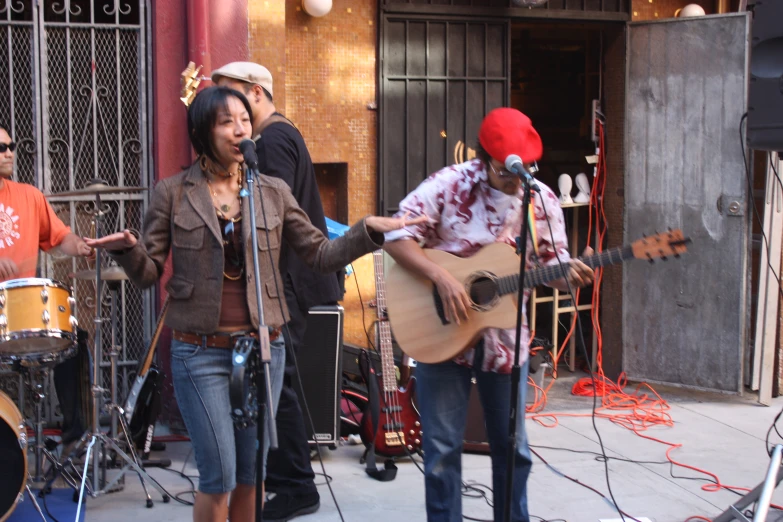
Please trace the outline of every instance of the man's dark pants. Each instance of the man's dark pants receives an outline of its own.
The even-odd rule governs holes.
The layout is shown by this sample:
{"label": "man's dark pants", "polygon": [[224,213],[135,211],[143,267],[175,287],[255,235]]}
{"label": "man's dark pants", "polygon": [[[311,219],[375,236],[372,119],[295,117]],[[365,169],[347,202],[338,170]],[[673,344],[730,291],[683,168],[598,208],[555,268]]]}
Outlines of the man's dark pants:
{"label": "man's dark pants", "polygon": [[284,381],[276,416],[278,437],[278,449],[269,452],[267,465],[266,490],[276,493],[278,497],[285,496],[301,498],[303,502],[312,503],[312,499],[318,500],[317,488],[314,483],[314,474],[311,464],[307,433],[312,430],[306,429],[306,422],[296,389],[296,368],[293,356],[298,350],[304,339],[308,311],[300,309],[290,284],[290,279],[286,277],[285,293],[291,319],[288,324],[290,335],[286,336],[287,345],[285,374]]}

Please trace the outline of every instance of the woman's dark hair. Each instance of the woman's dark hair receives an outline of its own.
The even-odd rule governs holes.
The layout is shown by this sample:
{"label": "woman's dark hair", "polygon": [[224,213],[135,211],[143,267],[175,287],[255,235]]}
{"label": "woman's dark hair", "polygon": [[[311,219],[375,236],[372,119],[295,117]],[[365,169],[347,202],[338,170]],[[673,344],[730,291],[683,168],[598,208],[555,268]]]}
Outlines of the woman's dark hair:
{"label": "woman's dark hair", "polygon": [[10,128],[4,122],[0,122],[0,129],[4,130],[9,136],[11,135]]}
{"label": "woman's dark hair", "polygon": [[192,146],[198,155],[206,154],[211,160],[217,160],[212,146],[212,133],[220,111],[228,111],[228,98],[233,97],[242,102],[252,122],[252,110],[246,97],[241,92],[225,87],[213,86],[200,91],[189,107],[187,120],[188,124],[188,133]]}

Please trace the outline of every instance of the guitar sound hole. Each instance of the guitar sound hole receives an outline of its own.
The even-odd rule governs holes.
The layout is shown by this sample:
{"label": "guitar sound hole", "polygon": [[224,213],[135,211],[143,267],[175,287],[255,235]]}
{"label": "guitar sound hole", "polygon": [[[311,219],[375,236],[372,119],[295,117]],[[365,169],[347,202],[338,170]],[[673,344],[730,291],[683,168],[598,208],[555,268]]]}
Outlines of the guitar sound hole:
{"label": "guitar sound hole", "polygon": [[498,295],[498,291],[496,283],[494,280],[488,277],[479,277],[471,282],[469,295],[471,300],[476,308],[481,309],[485,309],[492,306]]}

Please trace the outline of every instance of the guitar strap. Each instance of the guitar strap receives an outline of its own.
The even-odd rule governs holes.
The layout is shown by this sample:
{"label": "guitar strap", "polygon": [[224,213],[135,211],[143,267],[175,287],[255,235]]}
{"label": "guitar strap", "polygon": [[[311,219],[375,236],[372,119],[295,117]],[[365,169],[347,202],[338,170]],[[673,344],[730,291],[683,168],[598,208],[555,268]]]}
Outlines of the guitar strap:
{"label": "guitar strap", "polygon": [[273,114],[264,121],[259,128],[258,132],[254,138],[254,141],[257,141],[261,136],[265,129],[269,126],[275,123],[286,123],[298,130],[295,124],[285,117],[281,115],[277,114]]}
{"label": "guitar strap", "polygon": [[383,470],[379,470],[376,465],[376,458],[374,448],[374,442],[377,434],[380,414],[380,407],[379,392],[377,380],[377,374],[374,370],[370,356],[366,350],[362,350],[360,354],[360,368],[363,375],[368,386],[368,411],[363,414],[370,414],[372,429],[372,439],[365,453],[365,472],[371,477],[382,482],[392,481],[396,478],[397,468],[392,459],[386,459]]}
{"label": "guitar strap", "polygon": [[[528,208],[528,224],[530,237],[536,258],[539,256],[539,249],[537,233],[535,213],[532,198],[536,196],[534,192],[531,196],[531,203]],[[521,237],[518,236],[515,238],[516,248],[517,255],[521,254],[522,248],[521,241]]]}

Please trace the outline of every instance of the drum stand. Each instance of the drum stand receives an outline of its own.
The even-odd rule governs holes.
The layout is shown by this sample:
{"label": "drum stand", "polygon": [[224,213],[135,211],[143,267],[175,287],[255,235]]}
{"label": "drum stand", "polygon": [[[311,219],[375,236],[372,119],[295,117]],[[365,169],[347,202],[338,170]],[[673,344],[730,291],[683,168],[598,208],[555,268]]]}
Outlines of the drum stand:
{"label": "drum stand", "polygon": [[[161,494],[164,503],[168,503],[171,499],[162,487],[146,473],[134,447],[122,408],[117,403],[117,357],[116,344],[112,341],[111,360],[111,401],[103,406],[109,409],[111,416],[111,437],[101,431],[99,420],[102,407],[102,398],[107,390],[99,386],[101,379],[101,362],[103,358],[102,313],[102,296],[103,282],[101,275],[102,248],[96,248],[95,273],[95,284],[94,347],[92,357],[92,382],[93,416],[91,425],[64,463],[58,467],[58,472],[73,465],[72,459],[80,448],[92,444],[91,462],[84,462],[82,482],[89,495],[93,497],[120,490],[126,473],[133,471],[138,475],[145,494],[147,507],[153,507],[153,502],[147,489],[147,481]],[[113,458],[120,458],[125,464],[110,482],[106,482],[106,461],[109,450],[113,453]],[[105,212],[101,205],[100,192],[95,192],[96,204],[94,213],[96,239],[102,237],[101,226]],[[120,447],[116,440],[117,420],[125,438],[130,456]],[[112,302],[113,321],[116,318],[116,310]],[[90,480],[83,480],[89,476]]]}
{"label": "drum stand", "polygon": [[[119,421],[130,455],[121,449],[115,440],[100,431],[99,419],[101,408],[101,398],[106,390],[98,386],[100,379],[100,363],[103,353],[101,301],[103,283],[101,275],[102,248],[96,248],[95,270],[96,274],[96,289],[94,326],[95,324],[93,366],[93,416],[91,430],[86,433],[82,440],[93,439],[97,445],[92,456],[92,463],[86,462],[84,472],[86,477],[91,464],[91,496],[95,497],[108,492],[131,470],[135,471],[138,475],[145,493],[147,506],[152,507],[153,503],[146,486],[145,478],[161,495],[165,504],[170,498],[160,485],[149,477],[136,453],[121,407],[117,404],[116,389],[116,352],[113,345],[111,361],[111,401],[108,405],[112,418],[112,435],[116,435],[116,422]],[[115,456],[125,461],[125,465],[113,480],[106,484],[105,465],[101,474],[101,454],[106,455],[108,449],[113,450]],[[104,214],[101,204],[100,193],[96,193],[96,206],[94,211],[96,238],[102,237],[101,225]]]}

